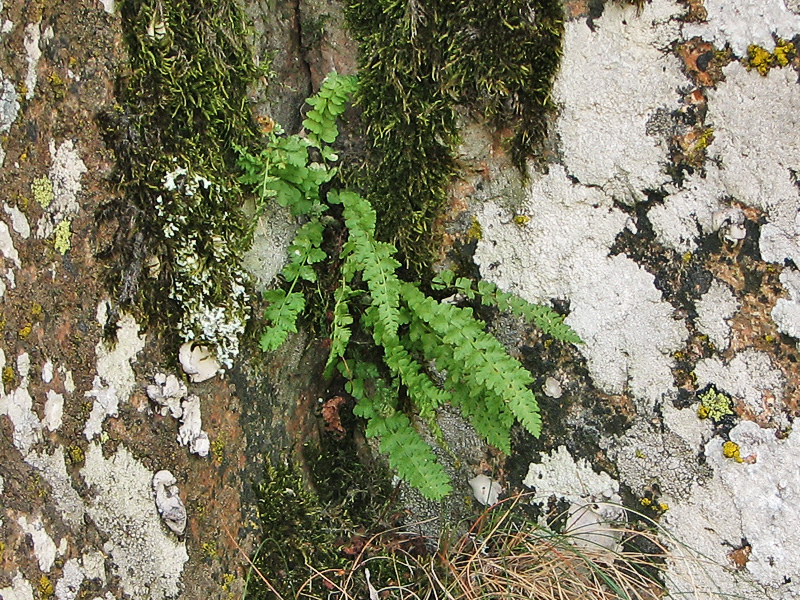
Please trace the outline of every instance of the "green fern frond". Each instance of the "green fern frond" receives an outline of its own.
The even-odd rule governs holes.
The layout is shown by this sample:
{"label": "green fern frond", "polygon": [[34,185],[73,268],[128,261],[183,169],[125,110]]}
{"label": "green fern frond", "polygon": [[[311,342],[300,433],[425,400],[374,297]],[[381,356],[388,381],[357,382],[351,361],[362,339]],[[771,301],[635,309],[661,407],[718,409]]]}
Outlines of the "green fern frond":
{"label": "green fern frond", "polygon": [[404,300],[415,315],[426,323],[436,335],[440,337],[443,343],[451,347],[453,360],[463,363],[463,375],[465,381],[488,392],[488,398],[496,397],[502,401],[529,432],[537,438],[541,430],[541,421],[535,396],[528,386],[534,380],[517,360],[507,354],[502,345],[492,336],[483,331],[482,324],[473,317],[471,309],[438,302],[434,299],[424,295],[415,285],[404,283],[400,289]]}
{"label": "green fern frond", "polygon": [[337,360],[344,356],[352,334],[352,330],[353,318],[349,310],[349,300],[355,294],[343,279],[341,284],[334,294],[335,304],[333,314],[333,318],[331,338],[331,347],[324,371],[326,379],[332,375],[332,370]]}
{"label": "green fern frond", "polygon": [[[392,397],[393,391],[383,384],[374,365],[366,367],[356,367],[355,376],[348,384],[347,389],[358,401],[353,413],[367,420],[366,436],[380,438],[380,451],[388,456],[390,465],[403,480],[420,491],[428,499],[439,500],[452,491],[447,474],[438,462],[431,448],[414,428],[409,418],[404,414],[396,410],[396,396]],[[367,394],[365,374],[374,387],[374,394]]]}
{"label": "green fern frond", "polygon": [[298,316],[305,308],[305,298],[301,293],[293,292],[288,293],[281,289],[274,289],[264,293],[265,300],[269,303],[264,316],[270,324],[264,329],[260,338],[260,348],[265,351],[274,351],[284,343],[289,333],[297,333],[296,323]]}
{"label": "green fern frond", "polygon": [[312,108],[306,115],[303,125],[307,131],[309,141],[317,148],[324,149],[326,144],[332,144],[337,138],[339,133],[336,120],[345,110],[350,97],[357,87],[357,78],[353,76],[341,76],[334,72],[328,75],[322,84],[319,92],[313,97],[306,101]]}
{"label": "green fern frond", "polygon": [[432,281],[432,287],[437,290],[452,288],[469,299],[480,297],[481,303],[486,306],[493,306],[502,311],[510,311],[515,315],[531,322],[543,332],[560,341],[575,344],[582,344],[583,342],[574,330],[564,322],[564,317],[548,307],[543,305],[530,303],[516,295],[502,291],[493,283],[483,280],[478,281],[476,287],[470,279],[462,277],[456,278],[453,272],[449,270],[444,270]]}

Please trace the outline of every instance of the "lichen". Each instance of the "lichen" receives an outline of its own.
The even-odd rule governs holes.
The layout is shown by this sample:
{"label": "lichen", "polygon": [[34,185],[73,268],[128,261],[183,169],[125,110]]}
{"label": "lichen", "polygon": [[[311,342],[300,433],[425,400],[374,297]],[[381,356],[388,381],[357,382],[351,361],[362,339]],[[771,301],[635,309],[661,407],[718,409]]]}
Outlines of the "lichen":
{"label": "lichen", "polygon": [[54,249],[62,255],[71,249],[71,219],[65,218],[57,224],[54,230]]}
{"label": "lichen", "polygon": [[785,41],[779,39],[775,46],[775,50],[771,52],[757,45],[749,45],[747,51],[748,57],[746,62],[748,69],[756,69],[762,76],[766,76],[772,67],[786,67],[792,59],[798,54],[795,45],[790,41]]}
{"label": "lichen", "polygon": [[467,230],[466,235],[468,241],[480,241],[483,237],[483,233],[481,224],[477,217],[473,216],[470,226]]}
{"label": "lichen", "polygon": [[35,178],[31,185],[31,192],[36,202],[44,209],[48,208],[54,198],[54,194],[52,181],[46,176]]}
{"label": "lichen", "polygon": [[2,381],[5,386],[13,386],[16,382],[16,375],[13,367],[9,365],[3,368],[2,375]]}
{"label": "lichen", "polygon": [[529,217],[525,215],[517,215],[513,218],[513,222],[517,225],[519,226],[523,226],[525,225],[530,221],[530,217]]}
{"label": "lichen", "polygon": [[734,442],[730,441],[726,441],[723,445],[723,455],[725,458],[732,459],[738,463],[742,463],[743,461],[740,454],[740,449],[739,445]]}
{"label": "lichen", "polygon": [[714,421],[717,422],[727,415],[733,415],[732,405],[732,401],[730,397],[722,392],[718,392],[714,387],[710,387],[707,391],[700,395],[699,398],[701,403],[697,411],[698,417],[702,419],[710,418]]}

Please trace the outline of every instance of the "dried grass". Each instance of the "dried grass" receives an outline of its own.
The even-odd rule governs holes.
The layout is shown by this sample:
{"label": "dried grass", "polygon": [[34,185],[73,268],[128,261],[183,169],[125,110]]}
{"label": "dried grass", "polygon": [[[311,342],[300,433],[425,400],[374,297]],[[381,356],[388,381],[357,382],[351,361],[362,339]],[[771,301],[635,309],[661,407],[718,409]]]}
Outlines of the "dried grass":
{"label": "dried grass", "polygon": [[[666,564],[678,561],[691,563],[690,573],[702,570],[704,559],[672,539],[651,520],[646,527],[623,524],[606,530],[611,539],[621,542],[614,550],[597,543],[597,531],[584,535],[579,531],[560,534],[515,517],[516,504],[530,496],[517,495],[486,511],[466,534],[450,546],[443,538],[436,553],[418,553],[418,546],[403,542],[413,538],[395,530],[377,534],[366,542],[350,569],[320,571],[310,567],[312,574],[295,596],[295,600],[385,600],[532,600],[657,600],[665,596]],[[640,522],[647,519],[638,514]]]}

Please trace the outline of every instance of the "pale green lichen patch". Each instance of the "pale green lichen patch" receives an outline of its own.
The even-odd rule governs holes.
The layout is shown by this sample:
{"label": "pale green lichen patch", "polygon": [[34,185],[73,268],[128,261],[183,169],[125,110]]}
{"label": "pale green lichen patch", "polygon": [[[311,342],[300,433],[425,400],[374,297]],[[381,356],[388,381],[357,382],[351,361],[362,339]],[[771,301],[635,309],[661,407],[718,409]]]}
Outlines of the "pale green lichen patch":
{"label": "pale green lichen patch", "polygon": [[67,254],[65,253],[71,249],[71,219],[64,219],[57,224],[54,231],[54,248],[62,255]]}
{"label": "pale green lichen patch", "polygon": [[717,391],[714,387],[710,387],[707,391],[699,396],[701,404],[697,411],[698,417],[702,419],[710,418],[714,421],[720,421],[723,417],[734,414],[732,407],[732,401],[730,397],[723,393]]}
{"label": "pale green lichen patch", "polygon": [[33,195],[35,201],[44,209],[49,207],[54,198],[54,194],[52,181],[45,176],[34,179],[31,185],[31,192]]}

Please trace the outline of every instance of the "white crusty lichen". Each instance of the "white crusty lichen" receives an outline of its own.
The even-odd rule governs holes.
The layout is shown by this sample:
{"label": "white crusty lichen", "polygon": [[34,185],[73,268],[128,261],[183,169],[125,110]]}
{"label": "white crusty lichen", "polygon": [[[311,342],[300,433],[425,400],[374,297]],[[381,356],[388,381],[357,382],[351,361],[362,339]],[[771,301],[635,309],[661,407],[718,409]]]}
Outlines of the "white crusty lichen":
{"label": "white crusty lichen", "polygon": [[711,385],[735,399],[741,400],[749,411],[758,416],[764,413],[773,414],[781,409],[784,394],[785,378],[780,369],[774,365],[769,354],[750,348],[735,355],[728,363],[717,357],[702,359],[696,364],[695,371],[698,389]]}
{"label": "white crusty lichen", "polygon": [[41,21],[34,23],[30,23],[26,25],[24,32],[23,44],[26,52],[27,69],[24,81],[25,89],[25,99],[30,101],[33,97],[38,78],[37,69],[39,60],[41,59],[42,53],[40,46],[41,34]]}
{"label": "white crusty lichen", "polygon": [[42,519],[38,516],[30,518],[23,515],[16,520],[19,526],[24,535],[29,536],[32,542],[34,554],[37,559],[40,570],[44,573],[49,573],[55,562],[58,552],[58,548],[46,530]]}
{"label": "white crusty lichen", "polygon": [[552,165],[548,174],[532,181],[525,203],[515,209],[537,217],[522,225],[517,225],[508,211],[492,202],[485,203],[476,214],[483,232],[474,256],[483,277],[531,302],[548,304],[552,299],[569,300],[571,311],[566,321],[585,342],[577,348],[585,356],[592,379],[605,392],[619,394],[629,389],[645,411],[674,388],[671,354],[681,348],[687,335],[686,325],[673,317],[674,311],[655,287],[653,276],[624,255],[609,256],[611,246],[628,221],[628,215],[615,207],[611,198],[600,190],[570,182],[562,166]]}
{"label": "white crusty lichen", "polygon": [[[81,179],[87,168],[75,146],[73,140],[64,140],[56,149],[55,140],[50,140],[50,151],[52,163],[49,173],[52,200],[49,200],[44,212],[37,225],[37,237],[43,239],[52,235],[63,221],[72,219],[80,210],[77,196],[81,188]],[[62,229],[60,244],[63,248],[64,234]]]}
{"label": "white crusty lichen", "polygon": [[566,170],[582,184],[600,187],[616,200],[629,203],[646,199],[646,190],[657,189],[671,180],[662,165],[667,162],[666,145],[656,137],[647,135],[647,124],[659,109],[670,111],[678,108],[676,89],[688,83],[675,56],[665,50],[678,36],[679,28],[677,20],[683,9],[676,3],[666,0],[645,3],[640,12],[633,6],[624,7],[617,3],[606,5],[602,17],[594,21],[594,32],[584,20],[566,22],[561,70],[554,83],[553,96],[562,109],[556,128],[561,141]]}
{"label": "white crusty lichen", "polygon": [[185,544],[177,540],[163,525],[156,506],[152,485],[153,475],[121,445],[115,453],[106,458],[100,445],[91,442],[86,452],[85,464],[80,472],[92,495],[87,504],[87,512],[106,539],[103,550],[110,557],[123,591],[128,596],[145,600],[160,600],[176,597],[180,591],[180,578],[188,558]]}
{"label": "white crusty lichen", "polygon": [[34,600],[33,588],[31,584],[20,571],[17,571],[8,587],[0,588],[0,597],[4,600]]}
{"label": "white crusty lichen", "polygon": [[[700,597],[800,598],[800,563],[795,559],[800,553],[800,540],[793,525],[800,522],[800,477],[796,458],[800,452],[800,436],[794,431],[781,440],[773,429],[763,429],[753,422],[743,421],[729,432],[730,441],[737,444],[743,461],[726,458],[723,449],[726,440],[717,435],[705,445],[705,459],[714,472],[713,478],[694,488],[688,497],[672,504],[663,521],[664,526],[689,545],[674,544],[672,577],[667,581],[672,597],[693,596],[699,590],[713,590],[714,594]],[[744,539],[749,547],[749,555],[740,573],[726,567],[730,562],[729,552],[742,547]],[[693,563],[676,560],[687,551],[702,556],[702,569],[696,569],[690,581],[685,570]]]}
{"label": "white crusty lichen", "polygon": [[606,472],[595,472],[585,459],[580,459],[576,462],[565,446],[560,446],[549,454],[543,454],[539,463],[531,463],[523,483],[527,487],[534,490],[537,497],[547,499],[551,494],[577,504],[590,499],[598,500],[603,499],[609,499],[619,492],[619,483],[611,478]]}
{"label": "white crusty lichen", "polygon": [[779,331],[798,340],[798,346],[800,346],[800,271],[795,269],[787,268],[780,274],[780,281],[788,293],[789,298],[779,298],[771,313],[771,317],[776,324]]}
{"label": "white crusty lichen", "polygon": [[693,252],[697,249],[699,240],[715,230],[714,214],[726,209],[721,199],[725,197],[725,191],[719,180],[719,174],[717,168],[709,167],[704,175],[696,173],[688,176],[682,187],[667,196],[661,204],[656,204],[649,210],[647,215],[659,243],[680,253]]}
{"label": "white crusty lichen", "polygon": [[784,0],[705,0],[703,5],[707,13],[706,23],[685,23],[683,33],[686,39],[697,36],[711,42],[720,49],[728,45],[737,57],[742,58],[746,56],[749,45],[757,45],[771,52],[775,47],[774,36],[785,39],[790,39],[800,32],[800,16],[789,11]]}
{"label": "white crusty lichen", "polygon": [[[131,314],[122,314],[117,323],[117,339],[115,344],[108,344],[102,339],[95,347],[97,359],[97,374],[94,378],[92,389],[86,392],[85,397],[94,398],[93,406],[84,428],[84,435],[89,441],[100,434],[103,422],[107,416],[116,416],[119,404],[127,401],[136,386],[135,376],[131,364],[140,350],[144,347],[145,337],[139,334],[139,327]],[[103,301],[98,305],[97,319],[100,326],[105,326],[108,318],[108,303]]]}
{"label": "white crusty lichen", "polygon": [[181,317],[177,329],[183,341],[212,347],[221,366],[229,369],[239,352],[239,341],[250,314],[249,297],[246,288],[249,278],[242,266],[242,240],[233,238],[238,234],[230,229],[236,217],[227,212],[224,199],[225,189],[201,175],[192,173],[185,166],[166,173],[162,181],[164,193],[156,198],[156,207],[165,239],[171,244],[173,257],[173,285],[169,292],[170,298],[181,306]]}
{"label": "white crusty lichen", "polygon": [[740,304],[727,284],[714,280],[709,289],[695,304],[697,314],[696,325],[699,331],[707,336],[717,349],[724,352],[730,344],[731,328],[729,321],[739,309]]}
{"label": "white crusty lichen", "polygon": [[789,68],[771,69],[766,77],[735,62],[724,68],[725,80],[709,91],[707,123],[714,127],[714,141],[709,147],[709,158],[722,165],[719,175],[727,196],[766,213],[766,222],[761,229],[759,245],[762,257],[765,261],[783,264],[787,258],[800,265],[800,191],[797,186],[796,174],[800,171],[800,92],[795,71]]}

